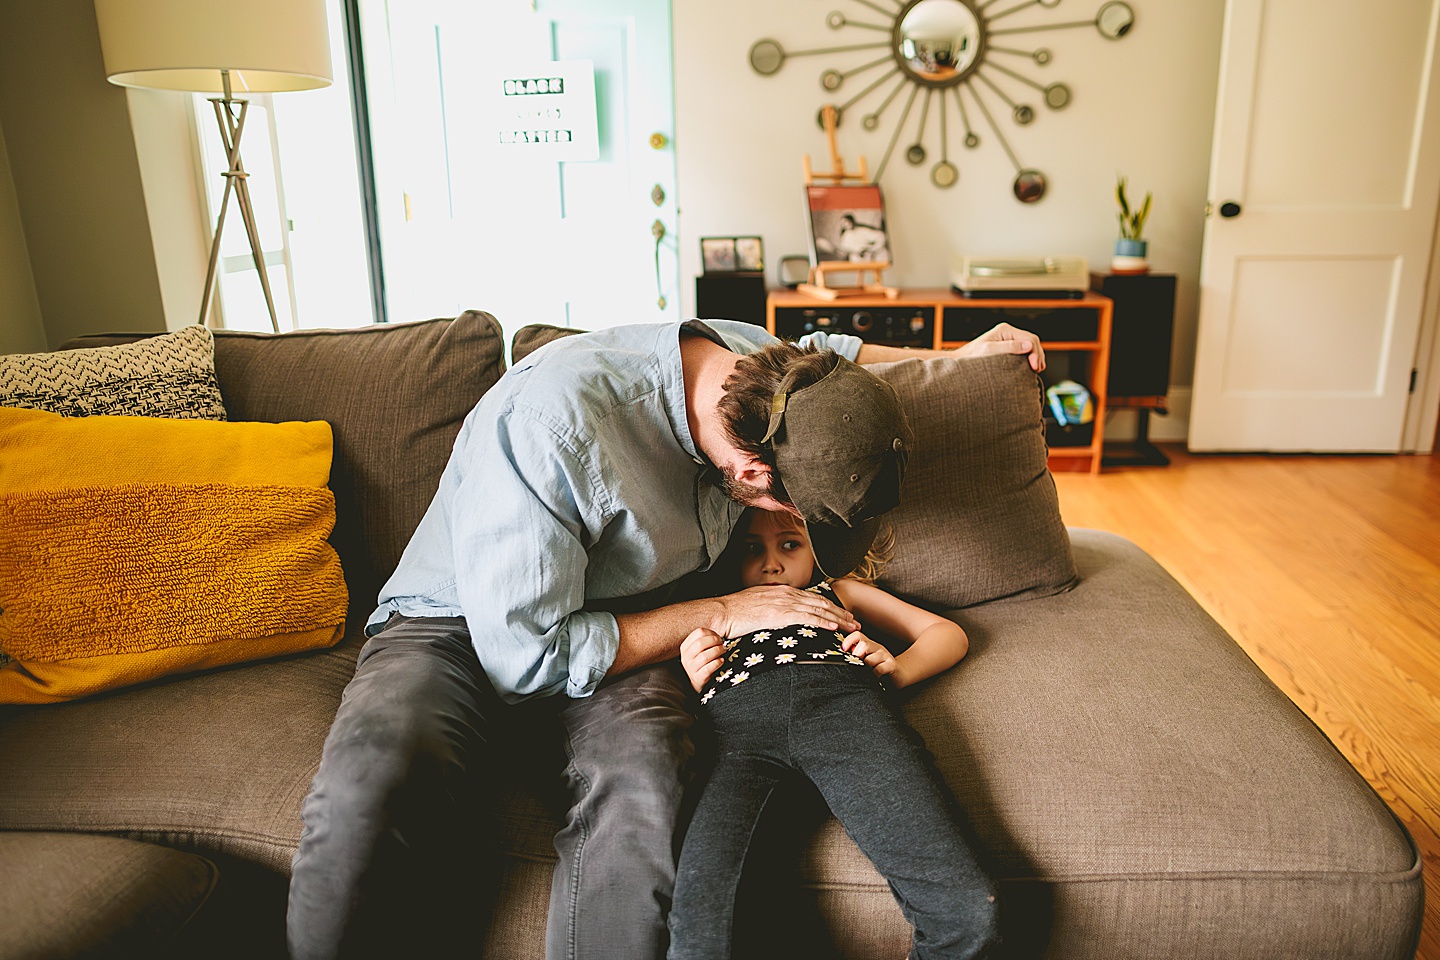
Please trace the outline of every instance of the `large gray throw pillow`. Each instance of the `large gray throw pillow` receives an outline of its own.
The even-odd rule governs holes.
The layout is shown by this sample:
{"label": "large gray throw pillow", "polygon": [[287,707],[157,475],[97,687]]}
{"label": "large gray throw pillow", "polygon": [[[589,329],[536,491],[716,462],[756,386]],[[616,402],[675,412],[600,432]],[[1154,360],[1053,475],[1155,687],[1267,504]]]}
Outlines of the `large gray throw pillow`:
{"label": "large gray throw pillow", "polygon": [[1046,596],[1072,588],[1077,575],[1052,476],[1048,471],[1039,379],[1022,356],[915,359],[867,366],[896,389],[916,437],[906,473],[900,506],[889,514],[895,533],[894,555],[881,576],[881,586],[936,609],[954,609],[995,599]]}
{"label": "large gray throw pillow", "polygon": [[[1042,416],[1042,385],[1024,357],[1007,355],[975,358],[939,357],[866,365],[896,389],[916,436],[899,506],[888,515],[895,534],[895,550],[879,581],[883,587],[933,609],[949,610],[997,599],[1048,596],[1072,588],[1077,578],[1069,537],[1060,515],[1056,489],[1048,467]],[[517,331],[512,348],[513,363],[554,339],[581,331],[533,324]]]}
{"label": "large gray throw pillow", "polygon": [[[503,333],[493,315],[468,310],[459,317],[333,330],[305,330],[281,334],[215,330],[215,363],[225,407],[233,421],[325,420],[331,424],[335,443],[330,485],[336,497],[337,523],[331,541],[340,556],[351,596],[352,616],[367,616],[374,608],[379,587],[388,578],[432,498],[463,419],[503,372]],[[125,335],[84,337],[70,343],[87,346],[135,339]]]}

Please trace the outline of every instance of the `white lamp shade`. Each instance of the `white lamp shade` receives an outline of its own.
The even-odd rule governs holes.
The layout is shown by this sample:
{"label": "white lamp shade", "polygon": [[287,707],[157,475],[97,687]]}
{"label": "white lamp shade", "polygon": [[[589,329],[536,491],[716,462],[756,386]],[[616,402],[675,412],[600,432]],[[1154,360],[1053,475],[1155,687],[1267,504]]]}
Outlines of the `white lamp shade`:
{"label": "white lamp shade", "polygon": [[121,86],[204,92],[224,92],[221,70],[229,70],[234,92],[277,92],[319,88],[331,84],[332,77],[324,0],[94,0],[107,80]]}

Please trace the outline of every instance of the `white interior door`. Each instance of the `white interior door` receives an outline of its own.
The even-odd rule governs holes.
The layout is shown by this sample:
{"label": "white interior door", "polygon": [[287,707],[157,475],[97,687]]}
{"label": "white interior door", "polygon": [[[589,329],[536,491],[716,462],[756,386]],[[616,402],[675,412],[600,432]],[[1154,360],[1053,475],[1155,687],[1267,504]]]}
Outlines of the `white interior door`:
{"label": "white interior door", "polygon": [[[394,321],[452,314],[470,307],[495,313],[508,334],[531,322],[592,329],[624,323],[677,319],[679,309],[670,0],[400,0],[361,0],[389,314]],[[554,60],[592,62],[599,136],[598,160],[561,161],[498,144],[494,121],[494,88],[507,76],[533,76],[537,67]],[[658,245],[652,228],[658,222],[665,230]]]}
{"label": "white interior door", "polygon": [[1401,449],[1440,190],[1440,91],[1435,62],[1438,0],[1385,0],[1359,5],[1343,0],[1228,0],[1201,280],[1200,316],[1189,445],[1194,450],[1355,451],[1394,452]]}

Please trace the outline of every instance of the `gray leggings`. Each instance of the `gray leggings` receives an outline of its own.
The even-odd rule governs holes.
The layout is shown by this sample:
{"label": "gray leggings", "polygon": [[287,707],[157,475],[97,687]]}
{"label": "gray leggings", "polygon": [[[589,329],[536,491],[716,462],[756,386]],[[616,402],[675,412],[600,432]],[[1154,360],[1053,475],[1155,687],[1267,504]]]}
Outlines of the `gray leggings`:
{"label": "gray leggings", "polygon": [[758,674],[732,689],[722,689],[707,705],[717,744],[715,767],[703,789],[680,856],[671,925],[670,960],[727,960],[736,954],[734,920],[736,900],[757,827],[778,786],[800,775],[814,784],[844,828],[888,882],[914,932],[912,956],[916,960],[970,960],[991,955],[998,941],[997,886],[980,862],[963,814],[947,790],[920,738],[895,711],[868,669],[845,664],[796,664]]}
{"label": "gray leggings", "polygon": [[682,771],[691,756],[686,680],[673,663],[632,672],[602,687],[590,698],[507,705],[496,695],[481,669],[462,618],[395,618],[365,644],[325,745],[318,773],[303,807],[303,831],[293,864],[287,920],[287,940],[294,960],[347,957],[476,956],[481,950],[500,872],[494,844],[494,801],[528,758],[551,757],[568,794],[564,826],[554,839],[558,857],[552,888],[546,951],[548,960],[614,957],[658,960],[666,950],[665,916],[674,880],[673,838],[682,795]]}

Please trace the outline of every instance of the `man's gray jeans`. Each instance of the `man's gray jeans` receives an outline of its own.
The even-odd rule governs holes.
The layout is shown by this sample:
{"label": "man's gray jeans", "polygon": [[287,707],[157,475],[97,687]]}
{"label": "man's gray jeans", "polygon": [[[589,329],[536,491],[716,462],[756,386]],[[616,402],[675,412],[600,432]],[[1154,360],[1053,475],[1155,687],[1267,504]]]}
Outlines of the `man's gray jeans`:
{"label": "man's gray jeans", "polygon": [[495,800],[529,758],[551,757],[568,793],[568,810],[554,844],[558,857],[552,888],[546,948],[547,960],[664,957],[667,942],[666,919],[675,871],[674,835],[683,795],[682,773],[691,755],[686,681],[675,663],[634,671],[604,685],[590,698],[507,705],[497,696],[479,666],[463,618],[394,618],[362,648],[354,677],[345,692],[302,812],[304,827],[293,862],[286,935],[294,960],[373,956],[478,957],[500,878],[494,833]]}

